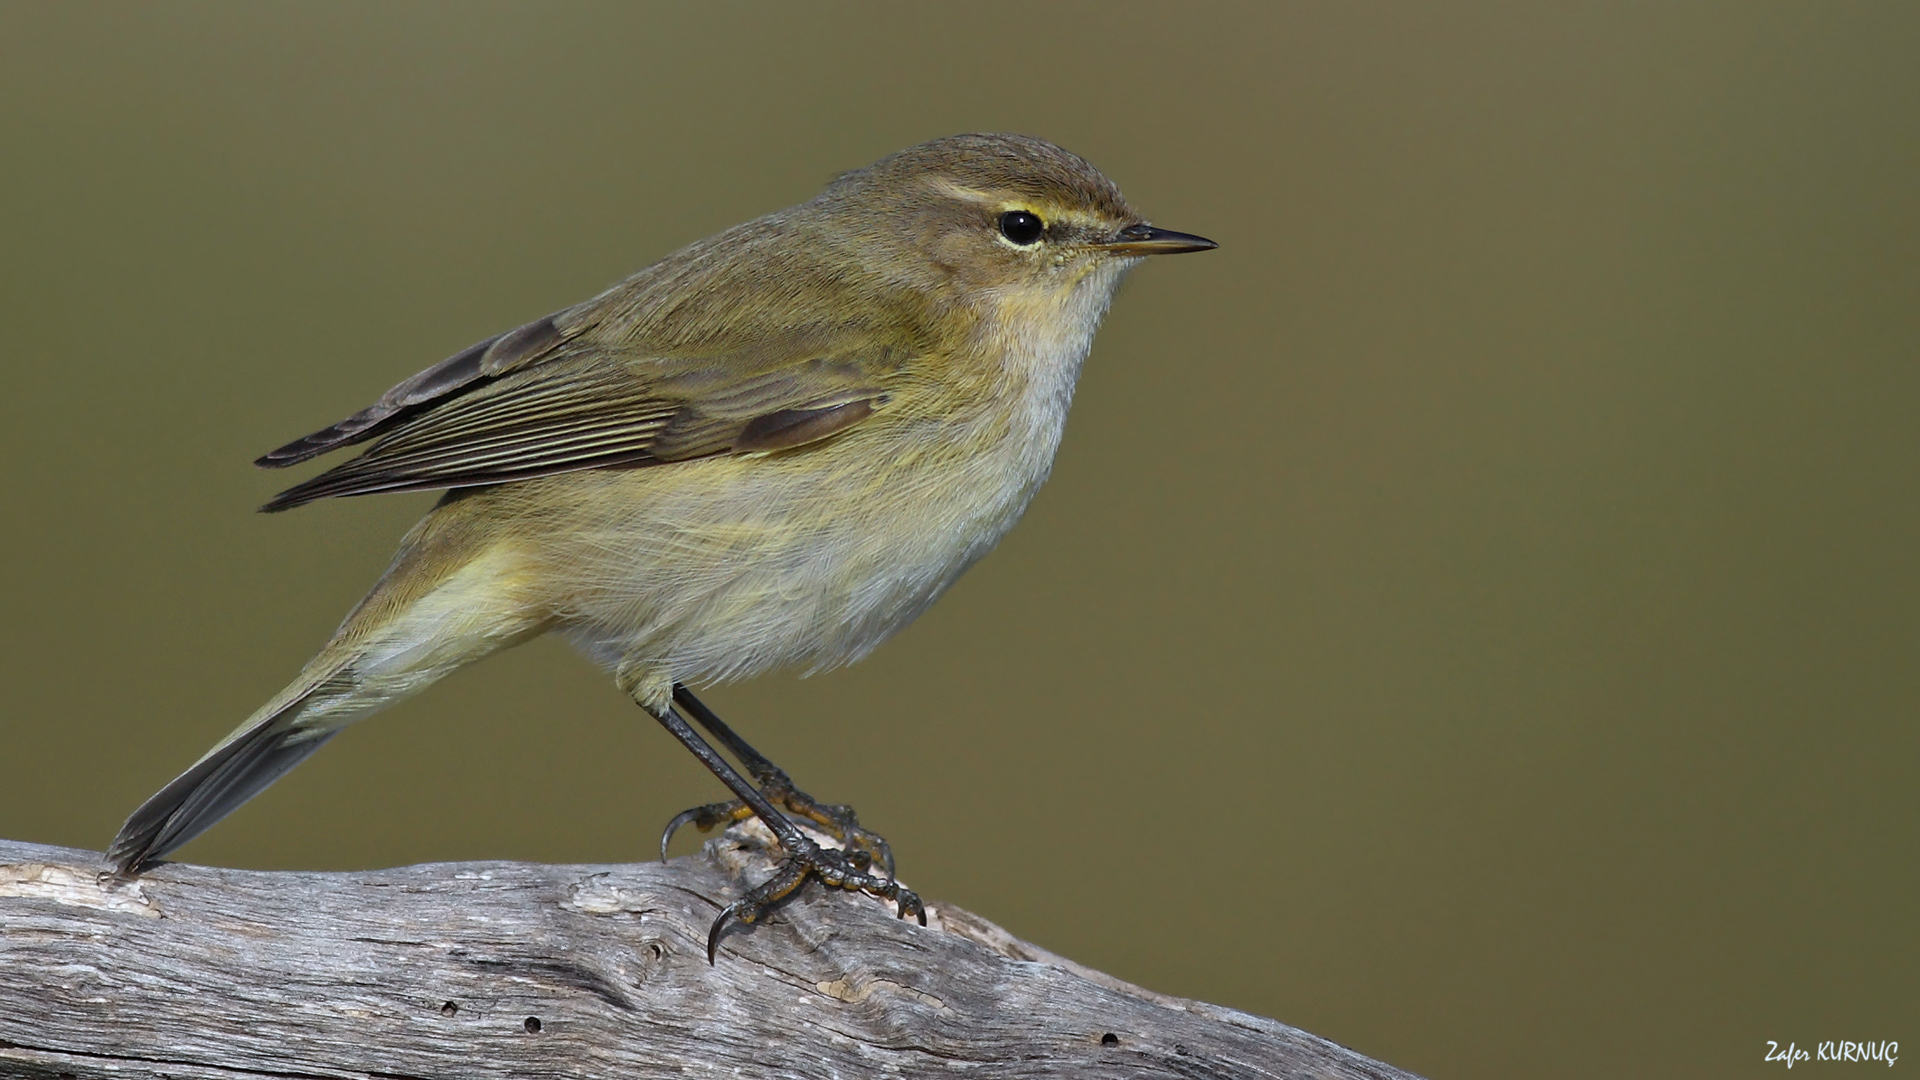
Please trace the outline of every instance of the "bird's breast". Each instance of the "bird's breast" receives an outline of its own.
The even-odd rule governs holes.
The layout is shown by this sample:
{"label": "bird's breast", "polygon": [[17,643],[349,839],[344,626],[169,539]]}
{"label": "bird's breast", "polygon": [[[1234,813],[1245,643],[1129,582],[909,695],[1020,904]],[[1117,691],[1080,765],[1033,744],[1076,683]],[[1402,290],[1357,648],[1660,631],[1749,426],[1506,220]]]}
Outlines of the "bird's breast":
{"label": "bird's breast", "polygon": [[955,377],[904,389],[870,419],[822,444],[760,456],[711,458],[625,473],[592,474],[585,487],[625,488],[621,511],[568,535],[589,537],[570,562],[572,600],[561,622],[578,643],[609,664],[647,663],[679,681],[723,681],[793,664],[817,671],[859,658],[918,616],[1014,525],[1046,478],[1058,449],[1073,388],[1105,299],[1085,311],[1062,313],[1014,297],[1004,317],[976,337],[969,363]]}

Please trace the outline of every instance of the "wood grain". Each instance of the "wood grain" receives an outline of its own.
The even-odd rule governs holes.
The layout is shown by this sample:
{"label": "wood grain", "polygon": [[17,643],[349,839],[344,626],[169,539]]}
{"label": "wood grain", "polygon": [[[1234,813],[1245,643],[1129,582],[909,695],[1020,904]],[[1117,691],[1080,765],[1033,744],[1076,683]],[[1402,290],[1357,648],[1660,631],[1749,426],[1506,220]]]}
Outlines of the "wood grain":
{"label": "wood grain", "polygon": [[423,865],[355,873],[256,872],[167,863],[134,882],[111,880],[98,853],[0,840],[0,1076],[41,1078],[442,1077],[933,1077],[1406,1078],[1410,1075],[1283,1024],[1229,1009],[1153,993],[1059,958],[951,905],[930,904],[930,927],[898,921],[875,900],[810,886],[762,925],[728,931],[715,966],[704,960],[704,934],[720,903],[771,869],[763,843],[747,828],[709,842],[701,853],[664,864],[561,866],[502,862]]}

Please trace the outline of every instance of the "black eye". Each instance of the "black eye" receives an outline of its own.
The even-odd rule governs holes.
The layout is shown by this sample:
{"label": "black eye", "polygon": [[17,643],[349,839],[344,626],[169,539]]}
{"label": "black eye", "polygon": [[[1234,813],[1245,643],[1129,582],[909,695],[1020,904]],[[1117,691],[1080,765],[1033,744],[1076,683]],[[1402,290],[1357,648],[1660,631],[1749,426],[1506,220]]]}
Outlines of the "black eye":
{"label": "black eye", "polygon": [[1036,215],[1027,211],[1018,210],[1005,213],[999,218],[999,227],[1002,235],[1015,244],[1023,246],[1028,246],[1040,241],[1045,229],[1044,222]]}

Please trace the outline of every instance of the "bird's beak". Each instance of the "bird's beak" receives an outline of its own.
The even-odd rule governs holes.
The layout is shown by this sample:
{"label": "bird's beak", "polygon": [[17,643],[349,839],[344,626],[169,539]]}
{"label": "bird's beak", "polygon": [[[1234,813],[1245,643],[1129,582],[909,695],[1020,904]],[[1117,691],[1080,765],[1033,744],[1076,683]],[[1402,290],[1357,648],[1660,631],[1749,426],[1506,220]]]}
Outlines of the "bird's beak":
{"label": "bird's beak", "polygon": [[1097,245],[1100,250],[1117,255],[1136,256],[1193,252],[1215,249],[1218,245],[1213,241],[1199,236],[1157,228],[1143,223],[1129,226],[1118,233],[1113,240]]}

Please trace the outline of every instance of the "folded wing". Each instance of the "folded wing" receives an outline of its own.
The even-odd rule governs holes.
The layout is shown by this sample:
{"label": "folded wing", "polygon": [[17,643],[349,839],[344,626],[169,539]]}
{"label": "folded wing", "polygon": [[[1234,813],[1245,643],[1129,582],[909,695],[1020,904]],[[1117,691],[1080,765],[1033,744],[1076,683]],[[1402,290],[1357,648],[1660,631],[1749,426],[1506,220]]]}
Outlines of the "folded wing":
{"label": "folded wing", "polygon": [[364,454],[279,494],[261,509],[275,512],[327,497],[493,484],[595,468],[646,466],[722,453],[775,451],[824,439],[858,422],[886,403],[889,377],[906,365],[906,357],[890,349],[852,344],[828,352],[762,347],[750,355],[707,357],[638,357],[585,340],[569,340],[544,320],[475,346],[399,385],[366,411],[262,457],[258,464],[275,468],[369,439],[378,439]]}

